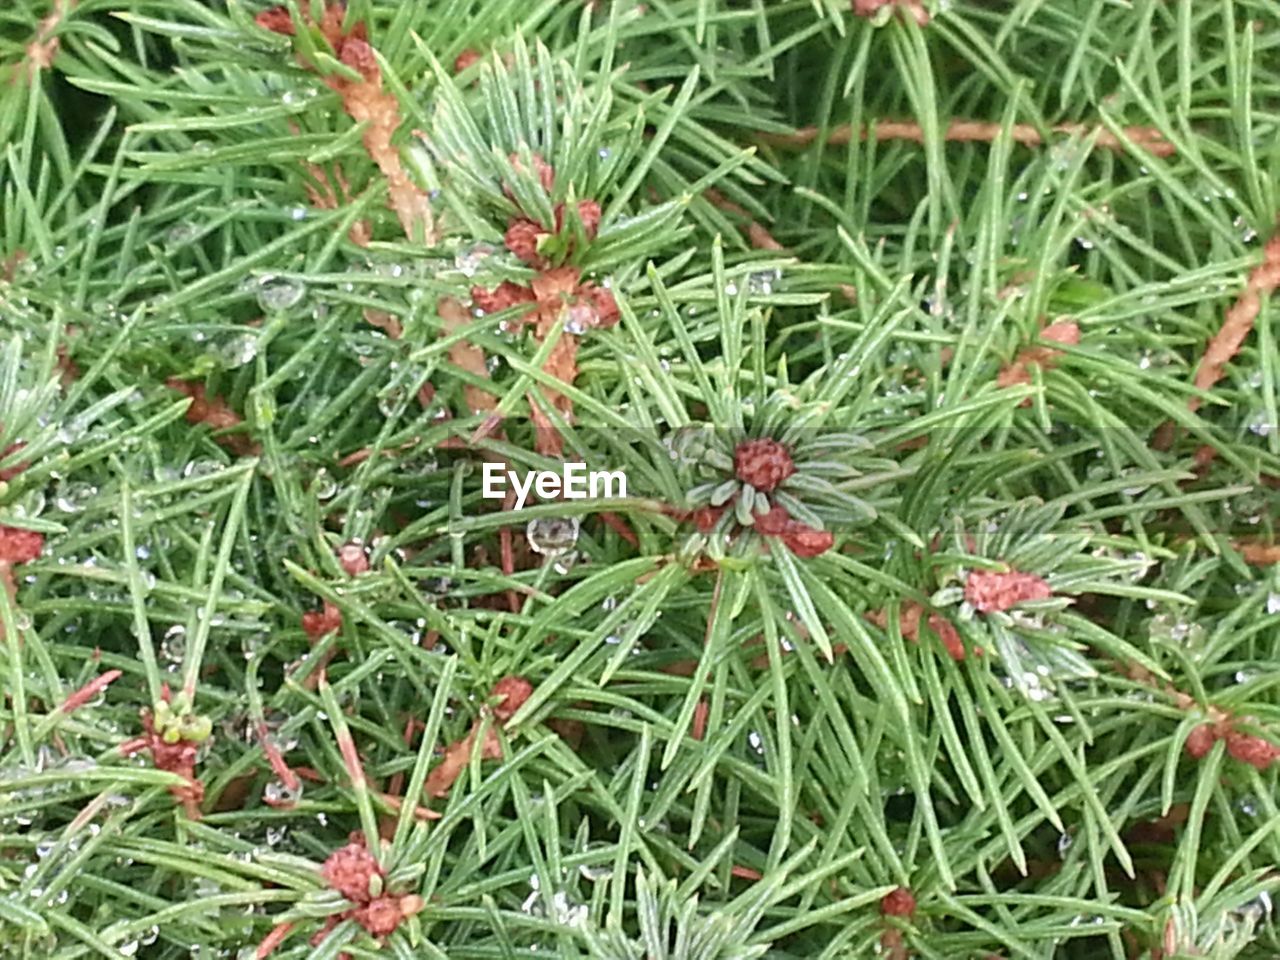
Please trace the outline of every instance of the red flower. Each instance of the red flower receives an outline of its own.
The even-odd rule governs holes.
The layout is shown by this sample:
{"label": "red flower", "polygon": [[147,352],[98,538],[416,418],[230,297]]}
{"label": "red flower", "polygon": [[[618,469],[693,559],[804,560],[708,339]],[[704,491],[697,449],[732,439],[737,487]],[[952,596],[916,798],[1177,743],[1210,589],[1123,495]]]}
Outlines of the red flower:
{"label": "red flower", "polygon": [[994,571],[976,570],[968,575],[963,596],[978,612],[987,613],[1006,610],[1021,602],[1047,599],[1052,596],[1052,590],[1044,579],[1034,574],[1015,571],[1004,573]]}
{"label": "red flower", "polygon": [[883,897],[880,903],[880,910],[882,915],[909,918],[913,916],[917,908],[917,903],[915,897],[909,889],[900,886]]}
{"label": "red flower", "polygon": [[501,698],[493,708],[493,714],[499,721],[504,723],[509,720],[525,702],[533,692],[532,684],[526,679],[516,676],[507,676],[497,681],[490,694],[491,698]]}
{"label": "red flower", "polygon": [[361,842],[353,842],[333,852],[321,866],[321,873],[328,885],[353,903],[366,904],[372,899],[370,884],[374,877],[384,878],[385,872]]}
{"label": "red flower", "polygon": [[8,526],[0,525],[0,564],[23,564],[37,559],[43,551],[44,541],[43,535],[37,532]]}
{"label": "red flower", "polygon": [[795,472],[794,463],[787,449],[775,440],[765,438],[741,442],[735,450],[734,457],[735,472],[738,479],[764,493],[770,493]]}

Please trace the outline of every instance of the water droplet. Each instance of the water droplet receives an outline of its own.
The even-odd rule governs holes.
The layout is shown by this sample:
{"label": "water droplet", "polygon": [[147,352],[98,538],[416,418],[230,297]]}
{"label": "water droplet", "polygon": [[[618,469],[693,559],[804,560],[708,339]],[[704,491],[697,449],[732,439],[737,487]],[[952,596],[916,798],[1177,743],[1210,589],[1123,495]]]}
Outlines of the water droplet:
{"label": "water droplet", "polygon": [[85,502],[97,494],[98,490],[95,486],[87,483],[69,481],[61,484],[55,489],[54,504],[59,511],[66,513],[77,513],[84,509]]}
{"label": "water droplet", "polygon": [[159,652],[161,658],[172,663],[180,663],[185,653],[185,627],[181,625],[174,625],[167,630],[162,639]]}
{"label": "water droplet", "polygon": [[251,361],[256,357],[258,349],[257,337],[255,333],[245,332],[235,337],[225,344],[219,352],[219,356],[227,368],[232,369],[243,366]]}
{"label": "water droplet", "polygon": [[1277,424],[1269,421],[1265,414],[1260,412],[1249,421],[1248,430],[1256,435],[1266,437],[1277,430]]}
{"label": "water droplet", "polygon": [[199,230],[194,224],[186,221],[181,221],[169,229],[165,236],[165,245],[168,252],[173,252],[189,244],[198,236]]}
{"label": "water droplet", "polygon": [[484,263],[494,252],[494,248],[487,244],[477,244],[457,254],[455,258],[455,267],[467,277],[472,277],[480,270]]}
{"label": "water droplet", "polygon": [[536,552],[545,556],[554,557],[569,551],[577,542],[580,526],[580,520],[577,516],[564,518],[538,518],[530,521],[526,528],[526,537],[531,548]]}
{"label": "water droplet", "polygon": [[612,867],[607,865],[591,866],[584,864],[579,867],[579,874],[585,879],[593,883],[605,880],[611,879],[613,875],[613,871]]}
{"label": "water droplet", "polygon": [[257,297],[259,305],[263,311],[270,313],[287,311],[298,304],[306,293],[305,284],[295,280],[284,279],[269,275],[262,278],[259,282]]}
{"label": "water droplet", "polygon": [[313,492],[317,499],[322,501],[331,499],[338,492],[338,484],[336,480],[327,470],[322,468],[315,476],[313,483]]}
{"label": "water droplet", "polygon": [[302,785],[300,781],[295,789],[290,788],[278,780],[274,780],[264,788],[263,800],[271,805],[287,805],[296,803],[302,798]]}
{"label": "water droplet", "polygon": [[222,465],[215,461],[206,459],[200,459],[189,462],[184,468],[181,475],[185,478],[196,478],[208,476],[222,472]]}
{"label": "water droplet", "polygon": [[389,418],[395,416],[404,403],[407,395],[404,390],[394,387],[380,393],[377,398],[378,411],[384,416]]}

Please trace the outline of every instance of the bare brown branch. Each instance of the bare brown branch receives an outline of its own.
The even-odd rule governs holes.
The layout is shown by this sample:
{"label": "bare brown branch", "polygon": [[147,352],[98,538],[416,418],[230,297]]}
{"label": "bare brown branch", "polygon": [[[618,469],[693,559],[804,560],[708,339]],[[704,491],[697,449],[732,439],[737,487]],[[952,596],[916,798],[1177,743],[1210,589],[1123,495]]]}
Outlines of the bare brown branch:
{"label": "bare brown branch", "polygon": [[[1005,129],[999,123],[958,119],[950,121],[944,133],[944,140],[951,142],[971,142],[994,143]],[[920,124],[907,121],[876,121],[873,127],[863,126],[856,131],[856,139],[866,141],[870,130],[877,142],[903,140],[924,144],[924,130]],[[1070,136],[1096,136],[1095,146],[1118,151],[1124,148],[1124,142],[1107,128],[1077,123],[1060,123],[1049,128],[1054,133]],[[1176,151],[1174,145],[1166,140],[1158,130],[1150,127],[1134,126],[1124,128],[1124,134],[1132,142],[1154,156],[1172,156]],[[819,127],[801,127],[791,134],[759,133],[762,142],[782,147],[803,147],[817,140],[820,133]],[[1014,142],[1029,146],[1040,146],[1046,141],[1039,128],[1029,124],[1015,124],[1008,131]],[[845,145],[855,139],[855,132],[850,124],[831,128],[825,142],[833,146]]]}

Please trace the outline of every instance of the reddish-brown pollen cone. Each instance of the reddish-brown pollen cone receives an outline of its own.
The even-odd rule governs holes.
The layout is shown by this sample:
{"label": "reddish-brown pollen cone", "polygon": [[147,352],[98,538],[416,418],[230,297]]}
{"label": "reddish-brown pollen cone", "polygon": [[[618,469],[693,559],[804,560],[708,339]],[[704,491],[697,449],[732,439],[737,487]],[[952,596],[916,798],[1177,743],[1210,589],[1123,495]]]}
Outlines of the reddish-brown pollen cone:
{"label": "reddish-brown pollen cone", "polygon": [[816,529],[798,522],[792,521],[782,538],[784,543],[793,553],[802,558],[812,558],[824,553],[834,545],[834,535],[829,531]]}
{"label": "reddish-brown pollen cone", "polygon": [[610,327],[616,324],[620,318],[620,311],[612,291],[607,288],[597,286],[588,280],[580,285],[577,291],[579,303],[588,307],[592,317],[586,325],[597,327]]}
{"label": "reddish-brown pollen cone", "polygon": [[756,513],[754,525],[757,531],[763,535],[770,536],[784,536],[792,522],[787,508],[774,504],[767,513]]}
{"label": "reddish-brown pollen cone", "polygon": [[518,259],[535,266],[541,262],[537,248],[539,239],[549,232],[534,221],[524,218],[519,218],[511,222],[504,235],[504,244]]}
{"label": "reddish-brown pollen cone", "polygon": [[20,564],[33,561],[41,555],[44,545],[44,536],[37,532],[8,526],[0,525],[0,564]]}
{"label": "reddish-brown pollen cone", "polygon": [[774,503],[768,512],[755,514],[754,525],[757,532],[767,537],[779,537],[785,546],[798,556],[804,558],[812,558],[829,550],[834,544],[834,536],[831,532],[814,528],[791,518],[786,508]]}
{"label": "reddish-brown pollen cone", "polygon": [[[954,660],[961,661],[966,658],[966,651],[963,641],[954,625],[945,617],[937,613],[931,613],[927,621],[928,626],[939,638],[950,657]],[[981,654],[981,650],[977,650],[976,653]]]}
{"label": "reddish-brown pollen cone", "polygon": [[918,26],[926,26],[930,21],[930,15],[920,0],[851,0],[851,8],[854,14],[858,16],[868,18],[872,17],[882,8],[896,4],[915,19]]}
{"label": "reddish-brown pollen cone", "polygon": [[453,70],[455,74],[460,73],[467,69],[476,63],[481,59],[481,55],[477,51],[470,49],[466,49],[459,54],[455,59],[453,66]]}
{"label": "reddish-brown pollen cone", "polygon": [[698,531],[704,534],[709,533],[719,521],[724,512],[724,507],[702,507],[693,511],[691,517]]}
{"label": "reddish-brown pollen cone", "polygon": [[528,699],[534,690],[532,684],[523,677],[507,676],[497,682],[491,692],[491,697],[500,701],[493,707],[494,718],[505,724]]}
{"label": "reddish-brown pollen cone", "polygon": [[355,911],[353,918],[371,934],[376,937],[388,936],[397,928],[402,919],[398,898],[389,896],[381,896]]}
{"label": "reddish-brown pollen cone", "polygon": [[964,589],[965,600],[981,613],[1005,611],[1021,602],[1049,599],[1052,595],[1051,586],[1042,578],[1033,574],[1016,571],[1003,572],[976,570],[969,574]]}
{"label": "reddish-brown pollen cone", "polygon": [[531,304],[535,301],[533,293],[529,288],[521,286],[510,281],[504,281],[492,291],[486,291],[483,287],[473,286],[471,292],[473,304],[486,314],[497,312],[522,304]]}
{"label": "reddish-brown pollen cone", "polygon": [[787,449],[775,440],[766,438],[741,442],[734,451],[735,474],[739,480],[764,493],[770,493],[795,472],[794,463]]}
{"label": "reddish-brown pollen cone", "polygon": [[910,919],[916,911],[917,907],[916,899],[910,890],[904,887],[898,887],[883,897],[880,903],[880,911],[882,915],[906,918]]}
{"label": "reddish-brown pollen cone", "polygon": [[[554,185],[554,169],[543,158],[540,154],[534,153],[532,157],[534,169],[541,185],[546,192],[550,193]],[[508,156],[509,161],[518,172],[524,172],[524,166],[518,154],[513,153]],[[512,194],[508,187],[505,191],[510,198]]]}
{"label": "reddish-brown pollen cone", "polygon": [[354,576],[368,572],[370,568],[367,552],[362,545],[353,542],[342,545],[337,551],[337,555],[341,568],[349,575]]}
{"label": "reddish-brown pollen cone", "polygon": [[329,886],[354,903],[367,904],[371,901],[370,882],[375,877],[384,878],[385,872],[362,843],[352,842],[332,853],[324,862],[321,868],[321,874]]}
{"label": "reddish-brown pollen cone", "polygon": [[281,6],[268,9],[256,14],[255,23],[260,27],[279,34],[293,36],[295,32],[293,21],[287,9]]}
{"label": "reddish-brown pollen cone", "polygon": [[1261,737],[1231,731],[1226,736],[1227,752],[1235,759],[1248,764],[1263,772],[1275,761],[1280,758],[1280,749]]}
{"label": "reddish-brown pollen cone", "polygon": [[1189,735],[1185,743],[1186,752],[1195,759],[1201,759],[1211,751],[1218,738],[1212,724],[1204,723],[1193,729]]}
{"label": "reddish-brown pollen cone", "polygon": [[304,632],[313,640],[317,640],[327,634],[336,631],[342,627],[342,615],[340,610],[326,599],[322,611],[311,611],[303,614],[301,619]]}
{"label": "reddish-brown pollen cone", "polygon": [[[593,239],[597,235],[602,215],[602,210],[598,202],[591,199],[578,201],[577,206],[578,214],[588,238]],[[560,204],[555,209],[556,222],[556,233],[564,229],[564,205]]]}
{"label": "reddish-brown pollen cone", "polygon": [[342,45],[340,56],[341,62],[345,65],[359,72],[367,83],[380,83],[381,79],[380,69],[375,55],[371,46],[365,40],[355,37],[348,37]]}

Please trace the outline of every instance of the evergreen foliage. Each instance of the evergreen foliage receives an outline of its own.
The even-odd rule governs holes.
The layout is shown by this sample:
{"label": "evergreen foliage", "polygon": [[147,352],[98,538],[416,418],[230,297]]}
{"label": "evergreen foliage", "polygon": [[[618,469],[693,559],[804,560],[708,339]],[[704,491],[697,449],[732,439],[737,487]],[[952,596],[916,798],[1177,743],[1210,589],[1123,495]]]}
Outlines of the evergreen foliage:
{"label": "evergreen foliage", "polygon": [[[1272,292],[1280,285],[1280,7],[1275,0],[593,0],[49,0],[5,0],[0,38],[0,958],[316,958],[1070,958],[1260,960],[1280,955],[1271,898],[1280,886],[1280,544],[1280,341]],[[546,499],[515,514],[481,495],[484,461],[527,471],[574,461],[628,475],[625,498]]]}

